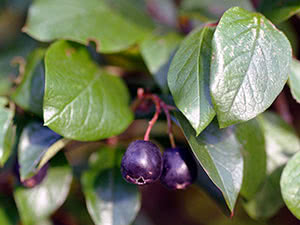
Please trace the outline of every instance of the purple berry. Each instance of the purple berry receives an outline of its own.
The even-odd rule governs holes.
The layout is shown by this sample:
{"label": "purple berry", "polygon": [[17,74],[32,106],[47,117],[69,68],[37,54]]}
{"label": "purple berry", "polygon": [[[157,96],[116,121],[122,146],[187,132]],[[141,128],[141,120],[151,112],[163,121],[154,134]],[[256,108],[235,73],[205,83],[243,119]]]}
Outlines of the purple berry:
{"label": "purple berry", "polygon": [[149,141],[137,140],[130,144],[125,153],[122,159],[121,168],[122,175],[126,181],[139,185],[143,185],[153,183],[159,179],[162,172],[162,157],[161,153],[159,149],[156,145]]}
{"label": "purple berry", "polygon": [[193,157],[187,149],[177,148],[170,148],[166,149],[163,155],[163,171],[160,180],[163,185],[170,189],[184,189],[191,184],[192,184],[196,177],[197,171],[197,167],[195,161]]}

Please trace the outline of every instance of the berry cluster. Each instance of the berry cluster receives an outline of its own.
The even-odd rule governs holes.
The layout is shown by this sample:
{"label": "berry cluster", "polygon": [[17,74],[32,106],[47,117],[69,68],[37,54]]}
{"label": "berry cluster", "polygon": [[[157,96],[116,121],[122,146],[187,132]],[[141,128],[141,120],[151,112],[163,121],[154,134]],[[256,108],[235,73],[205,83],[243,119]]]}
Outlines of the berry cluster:
{"label": "berry cluster", "polygon": [[189,155],[186,149],[176,148],[170,148],[166,149],[162,157],[160,150],[155,144],[149,141],[137,140],[130,144],[122,159],[121,168],[122,174],[126,181],[139,185],[143,185],[153,183],[160,179],[161,183],[170,189],[184,189],[193,182],[196,176],[196,166],[192,156]]}
{"label": "berry cluster", "polygon": [[[131,143],[127,149],[122,159],[121,168],[122,175],[126,181],[139,185],[150,184],[160,180],[163,185],[170,189],[184,189],[193,182],[196,177],[197,166],[192,156],[187,149],[179,148],[175,146],[175,144],[172,132],[171,121],[169,111],[172,107],[165,104],[158,96],[151,94],[145,94],[143,90],[139,88],[138,93],[138,101],[133,105],[136,109],[142,100],[149,99],[153,101],[156,107],[156,112],[153,118],[149,123],[148,129],[145,134],[144,140],[138,140]],[[170,142],[172,147],[165,150],[162,156],[159,148],[149,140],[149,134],[158,117],[162,107],[166,115],[168,124],[168,131]]]}

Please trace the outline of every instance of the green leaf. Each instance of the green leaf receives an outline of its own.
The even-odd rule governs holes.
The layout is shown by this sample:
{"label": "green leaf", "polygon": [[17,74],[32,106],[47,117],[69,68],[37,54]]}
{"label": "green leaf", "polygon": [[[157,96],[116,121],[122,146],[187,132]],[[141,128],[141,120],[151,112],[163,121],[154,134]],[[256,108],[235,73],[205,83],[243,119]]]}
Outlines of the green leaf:
{"label": "green leaf", "polygon": [[44,166],[46,165],[48,161],[52,158],[62,149],[68,144],[71,140],[63,138],[57,141],[49,147],[45,153],[42,157],[38,165],[38,167],[37,169],[39,170]]}
{"label": "green leaf", "polygon": [[19,218],[17,209],[13,200],[10,196],[4,193],[1,193],[0,198],[0,224],[3,225],[14,225],[18,224]]}
{"label": "green leaf", "polygon": [[262,0],[260,6],[260,11],[268,18],[273,22],[276,23],[280,23],[288,19],[294,15],[300,12],[300,4],[299,0]]}
{"label": "green leaf", "polygon": [[101,52],[115,52],[127,49],[145,36],[152,28],[152,24],[146,14],[138,11],[133,4],[128,4],[127,0],[109,1],[105,1],[91,0],[87,1],[75,0],[36,0],[31,6],[29,10],[29,16],[24,30],[35,39],[48,42],[57,39],[66,39],[78,42],[87,45],[90,41],[94,41],[97,46],[97,50]]}
{"label": "green leaf", "polygon": [[17,186],[14,191],[14,197],[22,220],[22,224],[27,225],[34,225],[39,224],[38,222],[42,220],[46,220],[51,215],[63,204],[69,192],[71,184],[72,178],[71,168],[68,166],[66,160],[62,161],[60,157],[59,157],[55,159],[55,161],[51,162],[51,167],[49,167],[47,174],[43,181],[38,185],[32,188],[26,188],[22,186]]}
{"label": "green leaf", "polygon": [[280,208],[282,208],[284,205],[281,195],[280,188],[280,178],[283,168],[283,166],[274,170],[266,179],[261,188],[251,200],[247,202],[244,202],[243,206],[250,217],[257,220],[262,219],[268,219],[274,216]]}
{"label": "green leaf", "polygon": [[299,103],[300,103],[300,61],[293,59],[291,66],[291,72],[289,78],[289,82],[288,82],[290,87],[293,98]]}
{"label": "green leaf", "polygon": [[241,194],[247,199],[251,199],[256,193],[259,189],[265,178],[266,174],[266,166],[267,164],[266,159],[266,155],[264,135],[262,129],[257,121],[254,119],[244,123],[240,124],[236,126],[236,130],[235,132],[238,140],[243,147],[244,165],[244,171],[243,182],[241,190]]}
{"label": "green leaf", "polygon": [[184,40],[175,55],[172,61],[168,75],[168,84],[176,105],[189,121],[195,130],[198,136],[204,128],[205,129],[215,116],[215,112],[212,106],[209,91],[210,64],[211,56],[211,40],[213,35],[214,29],[210,27],[204,27],[201,29],[195,31],[186,38]]}
{"label": "green leaf", "polygon": [[271,112],[265,112],[257,118],[262,127],[265,135],[267,156],[267,169],[268,173],[272,172],[272,171],[281,166],[286,164],[286,163],[296,152],[300,151],[300,142],[295,130],[280,117],[276,114]]}
{"label": "green leaf", "polygon": [[274,113],[266,112],[258,117],[258,121],[263,129],[266,144],[267,160],[267,177],[260,189],[252,199],[244,204],[245,209],[250,216],[255,219],[268,219],[275,215],[280,208],[285,205],[281,196],[280,187],[280,177],[284,166],[291,156],[295,153],[300,150],[299,140],[294,130],[284,121],[280,117]]}
{"label": "green leaf", "polygon": [[33,113],[39,116],[42,116],[42,110],[44,90],[44,84],[45,80],[44,73],[43,61],[45,50],[43,49],[37,49],[30,54],[27,60],[23,79],[20,85],[16,88],[15,92],[11,96],[14,102],[18,105],[25,110]]}
{"label": "green leaf", "polygon": [[18,157],[20,168],[20,177],[22,181],[31,177],[38,172],[37,168],[40,161],[45,154],[49,150],[47,149],[61,137],[48,128],[43,126],[41,123],[35,122],[30,122],[24,129],[21,135],[18,146]]}
{"label": "green leaf", "polygon": [[14,113],[11,109],[5,108],[5,104],[7,103],[7,99],[0,97],[0,167],[3,167],[5,163],[8,159],[12,151],[13,146],[15,138],[15,128],[13,125],[13,121]]}
{"label": "green leaf", "polygon": [[32,49],[33,50],[36,46],[36,42],[24,35],[21,36],[21,37],[16,40],[13,44],[4,47],[3,50],[1,47],[0,58],[0,95],[5,95],[9,94],[10,90],[13,85],[13,80],[17,77],[18,73],[18,67],[12,65],[12,60],[13,62],[14,57],[20,56],[22,57],[26,57]]}
{"label": "green leaf", "polygon": [[253,10],[253,6],[252,6],[250,1],[248,0],[200,0],[202,1],[196,0],[183,0],[180,6],[180,10],[183,15],[191,16],[191,17],[200,19],[201,21],[205,22],[215,20],[219,20],[219,19],[226,10],[232,7],[237,6],[249,10]]}
{"label": "green leaf", "polygon": [[241,146],[235,136],[233,127],[220,130],[215,122],[211,123],[197,138],[195,132],[189,123],[182,114],[176,112],[176,118],[177,118],[186,138],[196,157],[211,179],[222,192],[228,206],[232,213],[242,184],[243,174],[243,160],[241,152]]}
{"label": "green leaf", "polygon": [[141,44],[141,53],[143,57],[148,68],[156,81],[163,91],[168,91],[167,80],[167,72],[169,68],[169,62],[172,55],[182,38],[178,34],[173,32],[170,32],[165,34],[153,34],[148,36]]}
{"label": "green leaf", "polygon": [[299,175],[300,171],[300,152],[299,152],[293,156],[288,162],[283,171],[280,182],[282,196],[285,203],[291,212],[299,219],[300,219],[300,183]]}
{"label": "green leaf", "polygon": [[243,122],[252,119],[269,107],[281,91],[288,78],[292,56],[290,43],[283,33],[276,29],[274,25],[263,16],[257,13],[252,13],[240,8],[236,7],[228,10],[221,19],[214,34],[212,45],[213,53],[211,71],[211,84],[210,88],[213,102],[221,129],[222,128],[239,122]]}
{"label": "green leaf", "polygon": [[129,98],[129,94],[127,88],[119,77],[110,75],[99,69],[97,65],[93,63],[84,47],[63,41],[59,41],[52,45],[46,53],[46,80],[44,102],[44,120],[46,125],[56,132],[67,138],[85,141],[97,140],[107,138],[122,133],[129,125],[133,119],[133,114],[128,106]]}
{"label": "green leaf", "polygon": [[82,184],[88,210],[93,220],[96,225],[129,225],[134,219],[140,207],[140,197],[136,186],[125,182],[121,175],[120,168],[122,153],[120,150],[104,148],[102,149],[90,157],[90,167],[84,174],[82,178]]}

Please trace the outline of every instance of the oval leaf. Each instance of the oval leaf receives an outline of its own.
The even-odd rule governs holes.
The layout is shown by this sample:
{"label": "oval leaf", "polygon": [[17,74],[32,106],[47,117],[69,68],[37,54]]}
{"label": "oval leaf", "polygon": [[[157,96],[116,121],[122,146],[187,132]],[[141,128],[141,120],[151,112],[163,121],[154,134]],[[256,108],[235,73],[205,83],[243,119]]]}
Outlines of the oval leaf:
{"label": "oval leaf", "polygon": [[291,212],[299,219],[300,219],[300,176],[299,178],[300,170],[300,152],[299,152],[291,159],[289,161],[285,167],[282,174],[280,182],[282,196],[284,200],[284,201]]}
{"label": "oval leaf", "polygon": [[228,10],[221,19],[214,34],[212,45],[213,51],[211,73],[211,84],[210,88],[213,102],[218,118],[219,123],[221,128],[240,122],[246,121],[251,119],[267,109],[272,103],[283,88],[288,78],[292,55],[290,43],[283,33],[277,30],[272,23],[259,13],[252,13],[240,8],[236,7]]}
{"label": "oval leaf", "polygon": [[176,113],[176,118],[177,118],[186,138],[196,157],[211,179],[222,192],[228,206],[232,213],[242,184],[243,174],[243,160],[241,152],[240,153],[241,146],[235,137],[233,127],[220,130],[215,122],[211,123],[197,138],[193,129],[181,113]]}
{"label": "oval leaf", "polygon": [[300,61],[293,59],[291,66],[291,71],[289,79],[289,84],[293,98],[299,103],[300,103]]}
{"label": "oval leaf", "polygon": [[86,49],[82,46],[74,45],[64,41],[59,41],[52,45],[46,54],[46,81],[44,101],[44,120],[46,125],[56,132],[67,138],[84,141],[98,140],[120,134],[126,129],[133,119],[133,114],[128,106],[129,98],[128,90],[120,78],[115,76],[110,75],[101,70],[91,60]]}
{"label": "oval leaf", "polygon": [[66,160],[60,160],[63,158],[57,157],[54,162],[51,162],[51,166],[48,170],[47,174],[43,181],[38,185],[32,188],[26,188],[22,186],[18,186],[14,191],[14,197],[21,217],[23,225],[33,225],[40,224],[40,220],[45,220],[59,208],[64,202],[69,192],[71,184],[72,178],[71,168],[67,164]]}
{"label": "oval leaf", "polygon": [[[147,30],[145,24],[140,21],[147,20],[145,13],[141,19],[141,13],[128,7],[127,1],[120,1],[115,5],[111,7],[112,1],[107,1],[89,0],[88,2],[80,0],[36,0],[30,7],[27,25],[23,28],[28,34],[41,41],[51,41],[57,39],[66,39],[78,42],[87,45],[90,41],[94,41],[97,46],[97,50],[103,52],[115,52],[124,50],[142,39]],[[123,3],[119,9],[120,2]],[[135,16],[138,18],[133,18]]]}
{"label": "oval leaf", "polygon": [[278,211],[278,210],[284,206],[284,203],[281,196],[280,187],[280,177],[282,173],[283,167],[284,166],[276,168],[272,173],[268,175],[260,190],[256,194],[250,201],[244,202],[243,206],[250,217],[257,220],[265,220],[270,218],[274,216]]}
{"label": "oval leaf", "polygon": [[284,203],[280,193],[280,177],[284,166],[291,156],[296,152],[300,150],[299,140],[294,130],[284,121],[280,117],[274,113],[269,112],[265,112],[258,117],[258,121],[262,128],[265,138],[267,157],[267,176],[265,181],[254,197],[245,203],[244,204],[245,209],[250,216],[255,219],[266,219],[270,218],[276,214],[278,210],[284,206]]}
{"label": "oval leaf", "polygon": [[42,110],[44,91],[44,86],[45,80],[43,60],[45,52],[45,49],[37,49],[30,54],[27,60],[25,69],[24,76],[20,85],[16,88],[15,92],[11,96],[14,102],[19,106],[25,110],[34,113],[39,116],[42,116]]}
{"label": "oval leaf", "polygon": [[172,61],[168,75],[168,84],[176,105],[185,116],[195,130],[197,135],[211,122],[215,115],[215,112],[212,106],[209,91],[210,64],[211,54],[211,41],[214,30],[210,27],[205,27],[192,33],[183,41],[179,49],[176,53]]}
{"label": "oval leaf", "polygon": [[5,108],[5,104],[8,103],[6,99],[0,97],[0,167],[3,167],[5,163],[9,157],[12,151],[13,146],[15,138],[15,128],[13,125],[13,121],[14,113],[11,109]]}
{"label": "oval leaf", "polygon": [[170,59],[172,58],[172,54],[175,50],[181,40],[181,36],[176,33],[171,32],[164,35],[155,34],[148,36],[141,44],[141,53],[149,70],[157,83],[163,91],[168,91],[167,78],[167,74],[170,64]]}
{"label": "oval leaf", "polygon": [[236,131],[235,129],[236,136],[240,143],[243,147],[244,165],[244,171],[243,182],[241,190],[241,194],[247,199],[251,199],[256,193],[259,189],[266,176],[266,168],[267,164],[266,157],[265,143],[264,134],[257,120],[253,119],[245,123],[240,124],[236,126]]}
{"label": "oval leaf", "polygon": [[295,130],[280,117],[276,114],[271,112],[266,112],[258,117],[258,121],[262,126],[265,137],[266,142],[267,162],[267,169],[268,173],[269,173],[281,166],[286,164],[289,159],[297,152],[300,151],[300,143]]}
{"label": "oval leaf", "polygon": [[140,208],[140,197],[138,191],[137,186],[125,182],[121,175],[120,166],[122,154],[120,150],[111,149],[105,148],[91,156],[90,168],[84,174],[82,178],[82,183],[88,210],[93,220],[96,225],[129,225],[134,219]]}
{"label": "oval leaf", "polygon": [[20,168],[20,177],[22,181],[31,177],[38,172],[37,168],[40,161],[45,154],[48,150],[48,148],[60,138],[60,136],[48,128],[43,126],[41,123],[36,122],[32,122],[24,128],[19,141],[18,148],[18,160]]}

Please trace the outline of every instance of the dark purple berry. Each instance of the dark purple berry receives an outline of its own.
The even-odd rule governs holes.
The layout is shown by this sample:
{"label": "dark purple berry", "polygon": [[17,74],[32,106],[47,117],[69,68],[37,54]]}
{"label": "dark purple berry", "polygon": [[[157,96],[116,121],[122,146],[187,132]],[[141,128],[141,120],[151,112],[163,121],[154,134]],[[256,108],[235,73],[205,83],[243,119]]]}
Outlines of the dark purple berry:
{"label": "dark purple berry", "polygon": [[177,148],[170,148],[166,149],[163,155],[163,171],[160,180],[163,185],[170,189],[184,189],[191,184],[192,184],[196,177],[197,171],[197,167],[195,161],[193,157],[187,149]]}
{"label": "dark purple berry", "polygon": [[122,159],[121,168],[122,175],[126,181],[139,185],[143,185],[153,183],[159,179],[162,171],[162,157],[161,153],[159,149],[156,145],[149,141],[138,140],[131,143],[127,149]]}

